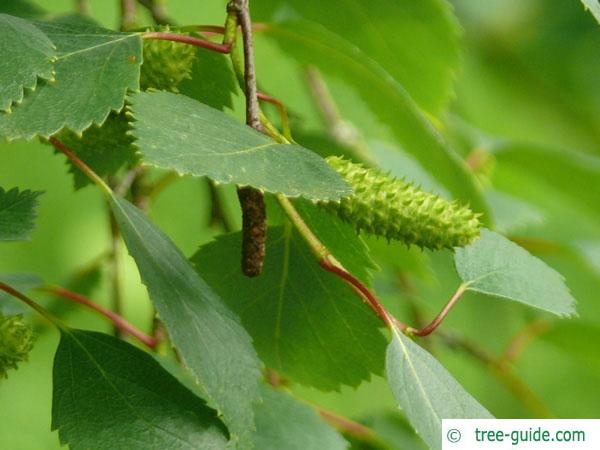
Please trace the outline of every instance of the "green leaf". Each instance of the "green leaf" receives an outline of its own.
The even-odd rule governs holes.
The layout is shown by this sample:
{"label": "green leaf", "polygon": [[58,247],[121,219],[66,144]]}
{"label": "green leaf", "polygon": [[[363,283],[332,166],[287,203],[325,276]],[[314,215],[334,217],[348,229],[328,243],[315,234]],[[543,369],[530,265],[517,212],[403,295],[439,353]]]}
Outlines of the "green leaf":
{"label": "green leaf", "polygon": [[[561,193],[572,197],[571,206],[575,207],[579,206],[592,211],[600,218],[600,184],[598,180],[600,176],[600,157],[579,152],[541,146],[511,142],[499,145],[492,149],[497,162],[497,171],[504,171],[521,172],[532,178],[536,178],[545,181],[561,191]],[[495,182],[498,177],[494,177]]]}
{"label": "green leaf", "polygon": [[9,241],[28,240],[35,225],[36,211],[38,201],[37,199],[43,192],[30,190],[20,191],[16,188],[6,191],[0,186],[0,241]]}
{"label": "green leaf", "polygon": [[61,445],[69,444],[70,449],[121,450],[208,449],[225,449],[227,445],[226,430],[218,419],[216,413],[160,366],[150,355],[123,341],[105,334],[88,331],[63,329],[54,362],[52,417],[52,430],[58,429]]}
{"label": "green leaf", "polygon": [[468,247],[456,249],[454,258],[457,271],[467,291],[472,291],[519,302],[562,316],[568,316],[575,313],[575,300],[571,295],[561,275],[542,261],[535,257],[519,246],[499,234],[483,229],[480,238]]}
{"label": "green leaf", "polygon": [[207,176],[218,182],[252,186],[259,189],[292,197],[303,196],[312,199],[337,199],[352,192],[346,183],[318,156],[298,145],[285,145],[276,143],[266,136],[222,113],[185,96],[164,92],[143,92],[129,97],[131,111],[135,119],[132,132],[146,163],[162,168],[172,169],[182,174],[191,174],[197,176]]}
{"label": "green leaf", "polygon": [[262,450],[342,450],[347,448],[347,444],[340,434],[322,421],[314,409],[305,404],[301,403],[285,393],[270,388],[265,387],[261,390],[263,401],[256,408],[256,418],[257,432],[255,438],[255,448]]}
{"label": "green leaf", "polygon": [[482,419],[493,418],[490,413],[471,396],[463,388],[441,364],[426,351],[394,327],[392,339],[387,351],[386,364],[387,378],[395,397],[408,420],[431,449],[441,450],[441,431],[442,419]]}
{"label": "green leaf", "polygon": [[77,133],[81,133],[93,123],[102,124],[111,110],[121,110],[127,90],[139,90],[139,69],[142,55],[141,37],[137,34],[120,33],[89,25],[78,25],[70,23],[34,22],[53,41],[57,48],[57,59],[55,65],[55,81],[51,83],[39,83],[35,91],[27,93],[22,103],[9,114],[0,113],[0,135],[9,140],[21,138],[29,139],[37,135],[47,137],[66,127]]}
{"label": "green leaf", "polygon": [[594,16],[596,20],[600,23],[600,5],[597,0],[580,0],[583,4],[585,9],[590,11],[590,13]]}
{"label": "green leaf", "polygon": [[221,54],[204,49],[198,48],[192,69],[191,78],[183,80],[178,86],[179,92],[211,107],[222,111],[226,108],[233,109],[233,104],[232,96],[237,93],[237,83],[233,72],[226,55]]}
{"label": "green leaf", "polygon": [[480,188],[457,153],[447,144],[420,110],[401,84],[366,54],[339,35],[332,33],[320,25],[306,21],[287,21],[277,24],[269,24],[264,31],[265,35],[272,37],[285,52],[303,64],[314,65],[328,75],[350,81],[365,102],[381,121],[389,127],[402,149],[415,158],[423,168],[427,171],[455,197],[464,201],[468,201],[475,212],[487,213],[488,209]]}
{"label": "green leaf", "polygon": [[[289,224],[269,229],[264,270],[262,276],[253,279],[242,276],[239,269],[239,253],[241,234],[237,233],[221,236],[214,242],[202,247],[192,260],[202,277],[215,288],[231,309],[238,313],[245,327],[252,336],[259,355],[266,365],[295,381],[325,390],[339,389],[341,384],[356,386],[363,380],[369,379],[371,373],[382,373],[385,340],[378,328],[380,323],[369,309],[346,284],[322,269],[301,237]],[[366,248],[351,228],[330,219],[331,233],[337,235],[338,242],[348,246],[341,252],[331,249],[343,263],[349,258],[362,258],[364,263]],[[364,276],[364,269],[358,276]],[[320,236],[319,229],[314,230]]]}
{"label": "green leaf", "polygon": [[43,32],[26,20],[0,13],[0,52],[2,56],[0,63],[0,111],[10,111],[13,102],[19,103],[23,100],[24,89],[35,89],[39,77],[53,82],[53,62],[55,58],[55,49],[53,44]]}
{"label": "green leaf", "polygon": [[[343,36],[363,53],[368,55],[404,86],[414,99],[425,109],[434,114],[441,112],[447,105],[451,97],[453,78],[459,62],[459,41],[460,27],[454,15],[450,3],[444,0],[400,0],[391,2],[387,0],[371,0],[367,3],[361,0],[345,0],[341,2],[314,2],[303,0],[257,0],[252,5],[253,19],[268,22],[284,19],[300,18],[318,23],[339,36]],[[356,81],[349,78],[350,83]]]}
{"label": "green leaf", "polygon": [[47,11],[45,11],[37,5],[26,0],[3,0],[0,3],[0,12],[14,16],[22,17],[27,18],[36,18],[45,15]]}
{"label": "green leaf", "polygon": [[145,285],[160,317],[166,326],[170,337],[186,365],[195,375],[207,394],[210,405],[218,410],[231,432],[234,440],[240,439],[242,447],[246,449],[254,429],[253,404],[258,398],[258,379],[260,375],[259,363],[249,337],[236,315],[232,313],[198,274],[168,237],[157,228],[142,212],[127,201],[116,197],[111,197],[111,207],[129,251],[135,260]]}
{"label": "green leaf", "polygon": [[[136,150],[132,144],[134,139],[127,133],[129,125],[124,114],[111,113],[101,127],[94,125],[86,130],[81,136],[69,130],[65,130],[56,137],[61,141],[100,176],[110,175],[114,174],[125,165],[132,164],[136,162]],[[79,189],[91,183],[88,177],[69,160],[70,171],[73,175],[75,189]]]}
{"label": "green leaf", "polygon": [[[600,228],[598,224],[600,217],[597,212],[591,209],[592,205],[582,201],[587,195],[582,195],[580,200],[570,189],[563,190],[558,176],[553,180],[534,175],[536,169],[516,166],[517,165],[498,163],[494,171],[493,183],[496,188],[510,195],[533,205],[544,215],[544,224],[535,228],[535,238],[571,244],[581,241],[590,240],[596,240],[600,238]],[[564,170],[567,177],[577,184],[576,180],[567,175],[570,170],[566,164]],[[541,156],[538,164],[542,164],[545,157]],[[559,175],[563,172],[563,168],[557,168]]]}

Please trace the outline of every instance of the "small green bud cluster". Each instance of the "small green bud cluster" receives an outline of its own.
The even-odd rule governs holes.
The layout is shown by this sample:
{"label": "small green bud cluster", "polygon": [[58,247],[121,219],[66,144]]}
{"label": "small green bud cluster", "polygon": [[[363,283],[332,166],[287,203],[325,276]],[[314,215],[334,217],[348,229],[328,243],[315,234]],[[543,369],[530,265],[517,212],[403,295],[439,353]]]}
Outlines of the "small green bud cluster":
{"label": "small green bud cluster", "polygon": [[349,184],[355,190],[352,195],[335,202],[327,202],[321,203],[325,208],[337,214],[342,220],[354,224],[358,230],[402,242],[432,249],[450,248],[467,245],[479,236],[480,228],[479,215],[472,212],[469,208],[454,201],[450,202],[434,194],[425,192],[409,183],[389,175],[377,169],[365,167],[339,157],[328,157],[327,161]]}
{"label": "small green bud cluster", "polygon": [[5,316],[0,312],[0,378],[7,378],[7,371],[10,369],[16,369],[18,363],[26,361],[35,341],[35,336],[31,327],[24,322],[21,315],[13,316]]}
{"label": "small green bud cluster", "polygon": [[[177,85],[185,79],[190,79],[193,63],[196,56],[196,49],[192,46],[172,41],[149,39],[145,39],[143,50],[143,63],[141,67],[140,81],[140,85],[143,90],[151,88],[173,92],[178,92]],[[169,26],[156,31],[169,31]]]}

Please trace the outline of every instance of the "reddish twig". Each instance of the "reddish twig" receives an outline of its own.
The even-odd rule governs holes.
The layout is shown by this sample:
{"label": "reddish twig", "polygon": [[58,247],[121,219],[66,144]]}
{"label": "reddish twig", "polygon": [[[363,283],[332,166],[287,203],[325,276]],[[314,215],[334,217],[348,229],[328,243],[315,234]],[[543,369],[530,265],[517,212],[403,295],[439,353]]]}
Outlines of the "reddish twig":
{"label": "reddish twig", "polygon": [[[197,26],[193,26],[193,29],[203,33],[211,33],[217,35],[223,35],[225,32],[225,28],[224,26],[214,25],[195,25]],[[186,26],[184,29],[187,28]]]}
{"label": "reddish twig", "polygon": [[84,296],[61,287],[55,286],[44,286],[37,289],[37,290],[51,294],[58,297],[66,299],[85,306],[97,312],[109,320],[121,331],[130,335],[138,340],[150,349],[155,349],[157,342],[155,338],[147,335],[126,320],[121,316],[101,306]]}
{"label": "reddish twig", "polygon": [[287,109],[283,102],[276,98],[262,92],[258,91],[257,96],[258,100],[264,101],[273,105],[276,107],[279,113],[281,121],[281,126],[283,130],[284,135],[289,139],[291,138],[291,134],[289,121],[289,117]]}
{"label": "reddish twig", "polygon": [[4,283],[0,282],[0,290],[5,292],[26,304],[37,312],[51,323],[62,328],[62,324],[45,309],[24,294],[12,287]]}
{"label": "reddish twig", "polygon": [[391,316],[373,293],[359,280],[345,269],[331,262],[329,258],[325,257],[319,261],[320,266],[326,270],[338,276],[353,288],[361,297],[365,302],[388,327],[396,326],[403,331],[407,329],[406,325],[399,322]]}
{"label": "reddish twig", "polygon": [[190,45],[225,54],[229,54],[231,50],[231,45],[228,44],[216,43],[206,40],[190,36],[166,32],[147,32],[141,35],[145,39],[151,39],[164,40],[178,42]]}
{"label": "reddish twig", "polygon": [[433,320],[433,321],[424,327],[419,329],[415,329],[409,326],[406,330],[407,334],[411,334],[416,336],[423,337],[427,336],[436,330],[446,317],[458,301],[466,291],[466,285],[461,285],[440,312]]}
{"label": "reddish twig", "polygon": [[110,195],[112,192],[110,188],[99,175],[98,175],[86,164],[80,159],[77,156],[74,152],[63,143],[54,137],[49,137],[48,142],[54,146],[54,148],[62,153],[77,167],[88,177],[108,194]]}

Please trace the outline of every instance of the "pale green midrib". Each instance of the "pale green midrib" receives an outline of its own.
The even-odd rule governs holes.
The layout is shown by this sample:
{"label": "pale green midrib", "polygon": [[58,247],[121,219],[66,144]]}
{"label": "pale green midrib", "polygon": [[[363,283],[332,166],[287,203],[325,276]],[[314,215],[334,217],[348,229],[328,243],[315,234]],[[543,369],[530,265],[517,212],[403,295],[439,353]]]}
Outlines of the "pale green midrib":
{"label": "pale green midrib", "polygon": [[[221,156],[225,157],[255,152],[261,150],[271,147],[276,147],[282,145],[277,143],[268,143],[258,146],[245,148],[240,150],[226,151],[213,151],[201,149],[201,154],[198,152],[178,153],[180,154],[170,156],[153,158],[147,154],[148,153],[140,148],[140,152],[150,159],[166,161],[173,161],[185,157],[212,156]],[[277,151],[279,149],[273,149],[273,151]]]}
{"label": "pale green midrib", "polygon": [[412,360],[406,347],[399,334],[399,330],[394,326],[392,327],[393,337],[397,339],[401,346],[402,350],[411,372],[413,376],[417,383],[418,387],[422,394],[425,400],[427,405],[437,420],[441,422],[441,418],[434,407],[420,378],[413,364]]}
{"label": "pale green midrib", "polygon": [[[131,229],[135,234],[140,241],[144,241],[142,235],[125,210],[120,203],[118,198],[111,194],[112,200],[112,204],[116,206],[121,212],[121,216],[129,223]],[[207,400],[211,401],[216,406],[219,411],[222,411],[229,408],[224,408],[226,402],[222,401],[207,390],[205,390]],[[193,374],[196,381],[200,384],[204,384],[207,382],[201,378],[198,373],[198,369],[190,367],[190,369]]]}
{"label": "pale green midrib", "polygon": [[[117,39],[112,39],[96,45],[60,55],[56,57],[56,61],[60,61],[75,55],[95,50],[104,46],[111,45],[118,45],[124,41],[132,38],[141,36],[141,33],[134,33],[122,37]],[[89,35],[87,36],[102,37],[111,37],[111,35]],[[70,36],[78,37],[86,35],[67,35]]]}

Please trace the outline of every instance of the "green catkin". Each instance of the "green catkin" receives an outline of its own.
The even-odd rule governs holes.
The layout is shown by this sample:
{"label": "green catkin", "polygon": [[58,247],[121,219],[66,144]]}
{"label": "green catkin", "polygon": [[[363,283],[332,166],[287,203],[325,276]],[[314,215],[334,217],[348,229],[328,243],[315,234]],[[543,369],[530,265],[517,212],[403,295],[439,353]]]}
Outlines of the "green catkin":
{"label": "green catkin", "polygon": [[31,327],[24,322],[21,315],[11,316],[5,316],[0,312],[0,378],[7,378],[7,371],[10,369],[17,369],[18,363],[26,361],[35,341],[35,336]]}
{"label": "green catkin", "polygon": [[[154,39],[145,39],[143,49],[143,63],[141,67],[140,80],[141,89],[146,90],[150,88],[178,93],[177,85],[185,79],[190,79],[192,68],[196,54],[196,48],[186,44],[170,41]],[[170,32],[169,27],[165,27],[156,31]]]}
{"label": "green catkin", "polygon": [[364,231],[370,234],[401,241],[408,245],[412,244],[432,249],[453,248],[467,245],[480,235],[479,215],[455,201],[450,202],[434,194],[425,192],[409,183],[391,176],[377,169],[365,167],[339,157],[328,157],[326,162],[341,175],[355,191],[352,195],[335,202],[325,202],[321,203],[326,209],[336,214],[343,220],[355,225],[358,231]]}

